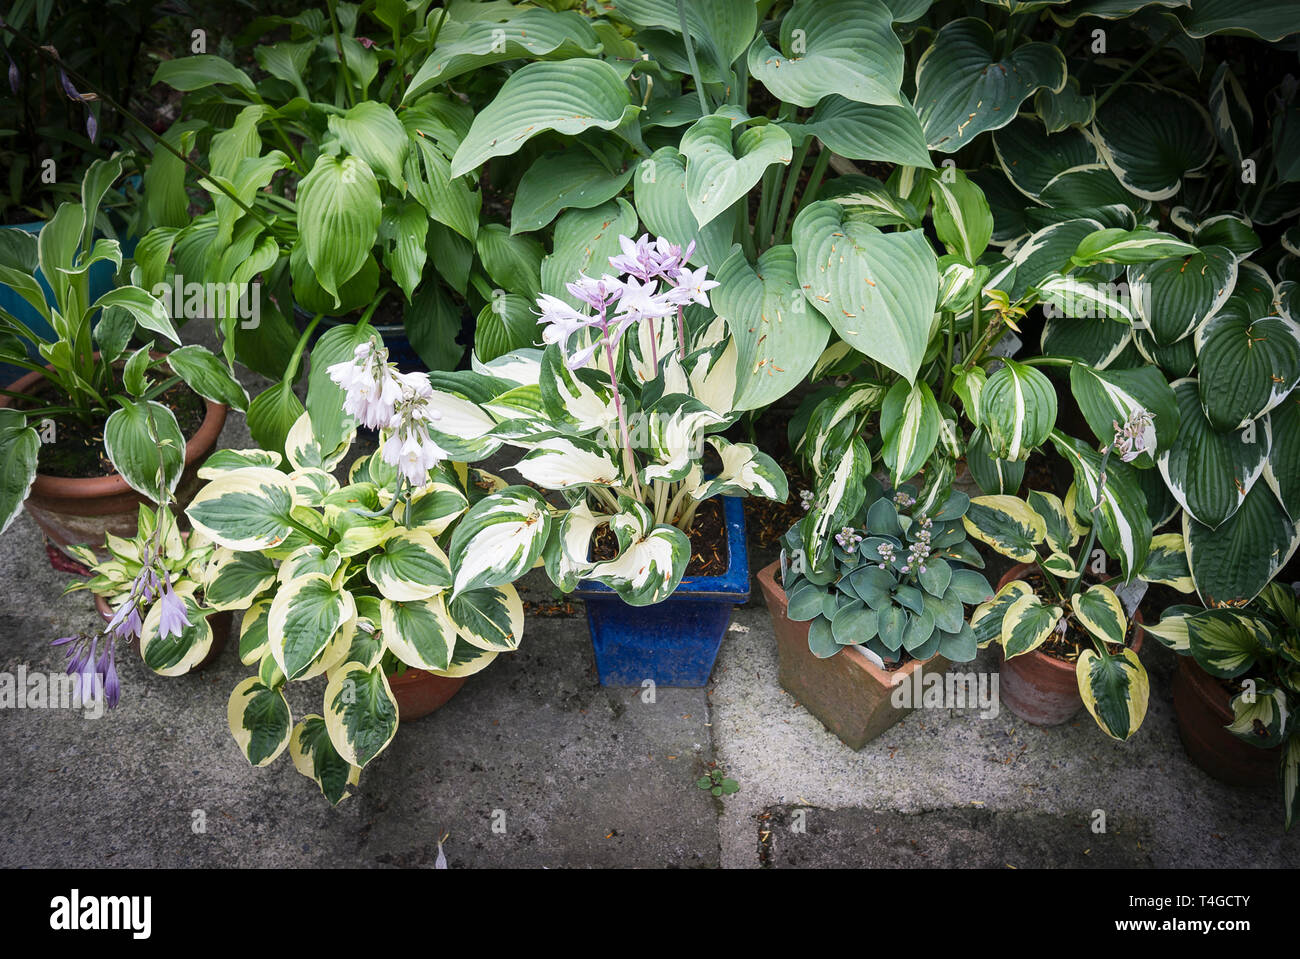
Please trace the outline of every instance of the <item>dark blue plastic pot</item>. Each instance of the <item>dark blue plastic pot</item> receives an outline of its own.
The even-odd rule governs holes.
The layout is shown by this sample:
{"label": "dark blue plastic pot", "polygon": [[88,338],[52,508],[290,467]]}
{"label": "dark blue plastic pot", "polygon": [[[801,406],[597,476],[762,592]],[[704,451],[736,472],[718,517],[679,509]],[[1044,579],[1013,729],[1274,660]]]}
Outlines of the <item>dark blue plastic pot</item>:
{"label": "dark blue plastic pot", "polygon": [[735,606],[748,601],[750,589],[743,506],[741,497],[722,497],[729,558],[727,572],[718,576],[684,578],[675,592],[664,602],[648,606],[629,606],[611,588],[593,581],[581,581],[575,594],[585,602],[600,684],[608,686],[640,686],[648,679],[661,686],[699,687],[707,684]]}
{"label": "dark blue plastic pot", "polygon": [[[371,324],[372,329],[378,332],[389,353],[389,358],[403,372],[428,372],[428,367],[420,357],[411,344],[404,326],[400,324]],[[318,323],[309,340],[308,349],[314,348],[317,341],[328,331],[342,325],[354,325],[355,320],[326,316]],[[305,330],[314,315],[295,303],[294,309],[299,331]]]}

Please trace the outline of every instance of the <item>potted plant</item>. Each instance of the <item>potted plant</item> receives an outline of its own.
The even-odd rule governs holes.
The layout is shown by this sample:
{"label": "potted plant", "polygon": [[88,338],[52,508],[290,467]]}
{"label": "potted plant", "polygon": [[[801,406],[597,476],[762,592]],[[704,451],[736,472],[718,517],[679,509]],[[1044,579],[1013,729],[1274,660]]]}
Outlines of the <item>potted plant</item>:
{"label": "potted plant", "polygon": [[[347,454],[351,440],[323,449],[307,411],[289,432],[284,472],[279,454],[262,450],[222,451],[204,469],[210,480],[186,509],[194,528],[216,545],[203,576],[205,609],[245,610],[240,635],[240,660],[259,669],[234,689],[227,709],[232,734],[251,764],[265,766],[288,748],[297,769],[314,780],[333,804],[345,799],[363,767],[387,747],[401,720],[417,719],[449,699],[469,676],[518,646],[523,630],[523,608],[510,576],[492,575],[465,557],[463,540],[480,538],[485,524],[526,511],[544,531],[549,528],[541,497],[531,489],[503,485],[486,494],[465,466],[448,461],[425,427],[434,420],[477,416],[471,403],[433,389],[423,374],[399,374],[373,332],[351,358],[329,367],[329,377],[343,389],[342,404],[357,424],[380,431],[380,451],[354,461],[342,486],[331,473]],[[283,690],[286,682],[326,677],[322,712],[293,723]],[[187,629],[173,639],[179,657],[186,658],[191,636]]]}
{"label": "potted plant", "polygon": [[[152,348],[159,337],[180,343],[163,303],[137,285],[120,285],[91,301],[88,291],[89,267],[100,261],[122,267],[121,250],[116,239],[92,239],[99,200],[121,173],[120,158],[92,163],[83,182],[81,203],[64,203],[36,237],[20,230],[0,230],[0,279],[16,289],[55,331],[51,338],[41,336],[5,310],[0,310],[0,359],[31,371],[0,394],[0,453],[7,479],[0,487],[0,531],[7,528],[25,502],[34,520],[58,547],[102,543],[106,532],[131,536],[140,503],[191,495],[197,466],[214,445],[229,407],[245,408],[246,394],[217,356],[196,345],[174,347],[167,355]],[[53,295],[49,300],[33,276],[38,266],[50,281]],[[137,334],[151,338],[142,346],[131,345]],[[46,364],[29,359],[29,346]]]}
{"label": "potted plant", "polygon": [[[737,418],[731,408],[737,383],[736,350],[723,322],[709,312],[707,267],[689,268],[692,249],[645,236],[635,242],[624,234],[621,253],[609,258],[618,275],[577,276],[566,288],[575,305],[549,294],[538,298],[545,350],[514,351],[482,366],[482,372],[434,376],[476,400],[483,416],[476,422],[435,421],[429,430],[441,447],[481,459],[505,444],[527,451],[514,469],[526,480],[564,499],[548,507],[555,519],[550,533],[538,526],[515,540],[515,517],[503,515],[504,528],[464,541],[464,553],[451,559],[477,575],[480,570],[527,569],[540,555],[554,584],[585,599],[601,682],[613,685],[638,685],[647,679],[666,685],[703,685],[707,681],[731,612],[749,593],[743,514],[736,496],[757,495],[783,502],[788,493],[784,473],[754,445],[732,442],[718,435]],[[707,474],[703,462],[706,448],[716,457]]]}
{"label": "potted plant", "polygon": [[919,501],[917,488],[905,485],[890,494],[869,476],[866,503],[834,537],[831,564],[820,571],[809,566],[803,546],[803,522],[784,536],[781,559],[757,574],[773,619],[778,645],[781,685],[851,748],[860,749],[908,712],[891,702],[895,686],[914,681],[913,672],[945,672],[950,663],[972,660],[977,652],[976,637],[968,623],[966,607],[985,602],[993,593],[982,574],[966,566],[983,567],[983,560],[969,543],[961,521],[970,499],[958,490],[936,490],[930,501]]}
{"label": "potted plant", "polygon": [[1244,608],[1203,608],[1185,605],[1172,606],[1149,631],[1180,656],[1172,690],[1180,735],[1190,757],[1213,777],[1239,786],[1282,780],[1286,828],[1290,828],[1300,809],[1296,786],[1300,760],[1300,734],[1295,717],[1300,705],[1300,608],[1294,588],[1274,581]]}

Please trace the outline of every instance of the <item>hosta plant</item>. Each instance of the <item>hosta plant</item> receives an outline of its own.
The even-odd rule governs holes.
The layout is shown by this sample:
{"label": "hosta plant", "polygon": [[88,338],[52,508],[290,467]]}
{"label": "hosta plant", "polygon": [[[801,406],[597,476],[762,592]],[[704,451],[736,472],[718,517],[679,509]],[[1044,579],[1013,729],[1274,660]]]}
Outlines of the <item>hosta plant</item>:
{"label": "hosta plant", "polygon": [[809,621],[809,649],[820,658],[828,658],[849,645],[860,647],[877,665],[897,664],[909,658],[925,660],[937,655],[955,663],[973,659],[977,651],[976,637],[967,621],[969,608],[987,600],[994,592],[979,571],[984,562],[968,541],[962,519],[970,502],[966,494],[948,490],[931,502],[918,502],[916,488],[905,485],[890,494],[872,477],[866,478],[867,499],[857,516],[834,534],[833,563],[824,571],[812,569],[806,561],[799,524],[783,537],[782,580],[788,599],[787,617],[796,621]]}
{"label": "hosta plant", "polygon": [[[1121,741],[1134,735],[1146,714],[1149,680],[1136,652],[1127,646],[1130,623],[1116,588],[1137,581],[1161,583],[1188,593],[1192,589],[1182,537],[1175,534],[1152,537],[1150,522],[1133,528],[1123,522],[1124,516],[1145,516],[1142,492],[1113,469],[1112,456],[1122,459],[1137,456],[1153,438],[1149,418],[1137,417],[1116,430],[1115,442],[1102,451],[1095,470],[1081,454],[1084,481],[1072,484],[1063,501],[1053,493],[1033,490],[1024,498],[1001,493],[973,498],[962,521],[970,535],[1017,563],[1033,565],[1041,583],[1013,579],[976,610],[969,621],[980,647],[1000,641],[1006,659],[1030,653],[1052,639],[1079,645],[1075,672],[1082,701],[1103,731]],[[1109,512],[1121,535],[1113,541],[1102,518]],[[1120,560],[1122,575],[1109,576],[1106,565],[1112,557]],[[1089,575],[1101,582],[1084,583]]]}
{"label": "hosta plant", "polygon": [[[343,800],[364,766],[385,749],[398,729],[397,705],[387,677],[411,667],[447,677],[470,675],[520,644],[524,609],[511,581],[532,563],[513,566],[511,575],[487,575],[465,551],[469,542],[490,541],[489,556],[507,562],[523,528],[549,532],[550,519],[540,495],[524,487],[508,487],[445,458],[422,427],[428,418],[454,419],[468,403],[432,389],[423,375],[398,375],[376,341],[366,341],[351,360],[338,363],[329,372],[344,388],[348,407],[364,425],[380,429],[381,449],[354,461],[342,486],[331,473],[347,454],[351,439],[327,451],[318,444],[309,413],[304,413],[290,434],[283,471],[279,454],[259,450],[221,451],[201,473],[210,480],[186,510],[192,525],[217,546],[204,574],[206,607],[244,610],[240,639],[240,660],[258,670],[234,689],[228,708],[231,732],[250,763],[263,767],[288,748],[297,769],[315,780],[331,803]],[[283,690],[286,682],[325,679],[322,711],[293,722]]]}
{"label": "hosta plant", "polygon": [[1297,782],[1300,777],[1300,723],[1296,722],[1300,704],[1300,604],[1294,587],[1273,581],[1246,607],[1209,609],[1182,605],[1167,608],[1159,623],[1147,630],[1180,655],[1191,655],[1203,670],[1221,680],[1236,680],[1240,690],[1230,699],[1234,719],[1227,730],[1250,745],[1261,748],[1283,747],[1279,776],[1282,781],[1286,828],[1290,828],[1300,811]]}
{"label": "hosta plant", "polygon": [[[738,380],[736,343],[710,308],[708,266],[688,267],[693,250],[644,236],[635,241],[624,235],[621,252],[608,260],[617,274],[577,275],[566,288],[579,307],[548,295],[538,299],[545,349],[512,351],[483,366],[481,372],[433,377],[476,401],[479,418],[443,417],[428,424],[435,443],[459,457],[481,458],[506,445],[527,451],[513,469],[529,482],[563,496],[566,507],[551,507],[556,522],[520,530],[518,514],[483,515],[485,535],[466,542],[459,579],[489,582],[542,556],[554,583],[568,592],[585,578],[607,585],[632,606],[664,601],[680,584],[693,548],[687,534],[702,502],[721,495],[756,495],[782,502],[788,495],[786,476],[771,458],[752,445],[727,440],[719,434],[736,420],[733,405]],[[617,541],[617,555],[606,560],[590,556],[594,534],[607,524]],[[716,455],[711,474],[705,471],[705,448]]]}

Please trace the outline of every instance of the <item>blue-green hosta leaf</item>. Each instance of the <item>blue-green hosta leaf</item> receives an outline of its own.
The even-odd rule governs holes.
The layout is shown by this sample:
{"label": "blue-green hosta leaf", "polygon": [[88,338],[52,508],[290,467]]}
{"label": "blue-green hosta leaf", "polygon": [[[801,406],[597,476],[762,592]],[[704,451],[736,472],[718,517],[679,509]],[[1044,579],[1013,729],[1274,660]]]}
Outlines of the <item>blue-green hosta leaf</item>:
{"label": "blue-green hosta leaf", "polygon": [[602,47],[588,20],[575,12],[538,9],[519,9],[503,22],[491,19],[468,22],[451,37],[450,24],[445,24],[439,42],[411,80],[402,97],[404,103],[410,103],[441,84],[474,70],[501,61],[520,59],[566,59],[570,57],[597,55]]}
{"label": "blue-green hosta leaf", "polygon": [[382,549],[371,556],[367,563],[367,576],[385,599],[401,602],[426,599],[451,586],[452,578],[446,555],[429,531],[420,529],[403,529],[383,542]]}
{"label": "blue-green hosta leaf", "polygon": [[[826,181],[818,193],[818,199],[833,200],[843,206],[860,208],[861,212],[869,214],[872,225],[881,226],[904,224],[914,228],[922,227],[923,215],[912,200],[898,195],[890,187],[873,177],[852,174]],[[924,196],[928,199],[931,181],[924,170],[917,170],[918,178],[924,185]]]}
{"label": "blue-green hosta leaf", "polygon": [[1202,170],[1214,155],[1214,142],[1207,113],[1195,100],[1169,89],[1143,84],[1126,83],[1119,87],[1098,111],[1093,126],[1096,142],[1106,163],[1129,191],[1146,200],[1163,200],[1177,193],[1184,177]]}
{"label": "blue-green hosta leaf", "polygon": [[1079,690],[1085,706],[1103,732],[1115,739],[1123,741],[1131,737],[1141,725],[1147,711],[1149,696],[1149,680],[1136,652],[1127,647],[1114,653],[1100,654],[1095,649],[1083,649],[1075,666]]}
{"label": "blue-green hosta leaf", "polygon": [[[692,39],[698,62],[705,83],[727,81],[733,63],[747,48],[758,24],[756,8],[747,0],[716,0],[707,4],[687,3],[683,5],[687,29]],[[617,0],[606,7],[618,17],[642,29],[638,39],[648,47],[652,46],[655,58],[671,69],[684,73],[689,72],[689,62],[680,43],[681,21],[676,0]],[[673,36],[671,46],[658,41],[662,31]]]}
{"label": "blue-green hosta leaf", "polygon": [[1034,112],[1040,117],[1047,132],[1053,134],[1064,132],[1072,127],[1081,128],[1091,123],[1095,115],[1095,96],[1082,94],[1077,77],[1070,77],[1065,88],[1059,91],[1040,89],[1035,95]]}
{"label": "blue-green hosta leaf", "polygon": [[1180,418],[1177,397],[1161,372],[1151,366],[1120,370],[1098,370],[1076,363],[1070,370],[1071,390],[1089,426],[1100,443],[1107,446],[1113,441],[1116,424],[1124,425],[1135,411],[1144,410],[1151,414],[1156,434],[1156,448],[1144,452],[1132,462],[1141,467],[1154,465],[1157,456],[1171,448],[1179,432]]}
{"label": "blue-green hosta leaf", "polygon": [[410,667],[420,669],[445,669],[449,667],[456,640],[456,625],[452,620],[441,595],[405,601],[386,599],[380,601],[380,621],[377,625],[381,628],[384,642],[398,659]]}
{"label": "blue-green hosta leaf", "polygon": [[183,626],[180,634],[162,635],[161,629],[162,603],[155,603],[145,617],[139,640],[141,656],[146,666],[161,676],[175,676],[185,674],[205,658],[211,649],[214,635],[206,617],[208,612],[195,598],[195,586],[185,582],[176,588],[175,593],[184,603],[188,625]]}
{"label": "blue-green hosta leaf", "polygon": [[949,154],[972,142],[980,132],[999,129],[1015,119],[1019,105],[1038,89],[1063,90],[1068,76],[1064,56],[1055,45],[1039,42],[1024,43],[1000,61],[996,56],[994,31],[988,23],[970,17],[949,22],[941,29],[917,65],[916,105],[930,148]]}
{"label": "blue-green hosta leaf", "polygon": [[1158,459],[1159,469],[1175,499],[1196,521],[1213,529],[1217,528],[1236,512],[1263,472],[1269,452],[1269,434],[1264,423],[1249,425],[1241,430],[1219,432],[1213,428],[1205,415],[1196,379],[1181,379],[1172,384],[1179,407],[1179,431],[1173,443]]}
{"label": "blue-green hosta leaf", "polygon": [[969,624],[974,633],[979,648],[984,648],[994,641],[1001,639],[1003,622],[1007,610],[1018,600],[1025,596],[1032,596],[1032,588],[1022,580],[1013,580],[1001,589],[990,599],[982,603],[971,613]]}
{"label": "blue-green hosta leaf", "polygon": [[1133,305],[1137,315],[1158,345],[1170,345],[1188,336],[1221,309],[1231,295],[1237,279],[1237,260],[1231,250],[1221,246],[1205,246],[1197,253],[1128,267],[1128,281],[1133,294]]}
{"label": "blue-green hosta leaf", "polygon": [[558,62],[539,62],[530,64],[510,75],[490,104],[477,114],[468,134],[457,150],[451,166],[451,176],[456,177],[473,170],[492,157],[510,155],[518,151],[529,138],[551,129],[562,135],[575,136],[589,129],[615,130],[639,112],[620,74],[612,65],[600,60],[577,58]]}
{"label": "blue-green hosta leaf", "polygon": [[729,212],[715,218],[702,228],[698,224],[692,211],[687,190],[686,158],[672,146],[659,149],[648,158],[641,161],[633,181],[636,209],[648,229],[683,247],[693,238],[697,245],[691,261],[695,266],[706,265],[717,266],[725,262],[731,253],[735,222],[734,213]]}
{"label": "blue-green hosta leaf", "polygon": [[1027,459],[1031,451],[1045,442],[1056,421],[1057,404],[1055,387],[1041,371],[1007,358],[999,369],[989,376],[980,393],[980,421],[988,433],[993,455],[999,458],[1016,461]]}
{"label": "blue-green hosta leaf", "polygon": [[1090,633],[1103,641],[1123,646],[1127,629],[1127,619],[1119,599],[1108,586],[1097,584],[1071,597],[1071,606],[1080,624]]}
{"label": "blue-green hosta leaf", "polygon": [[250,551],[237,552],[220,546],[214,553],[204,572],[204,603],[214,610],[248,609],[263,591],[267,589],[276,581],[277,573],[274,563],[260,552]]}
{"label": "blue-green hosta leaf", "polygon": [[512,583],[535,564],[542,551],[550,532],[551,516],[546,502],[536,491],[524,486],[509,486],[476,502],[461,519],[454,531],[448,553],[455,574],[453,597],[469,590]]}
{"label": "blue-green hosta leaf", "polygon": [[806,123],[787,127],[794,136],[814,136],[836,154],[850,159],[880,161],[929,169],[933,168],[919,120],[911,106],[863,103],[832,94],[819,101]]}
{"label": "blue-green hosta leaf", "polygon": [[240,682],[230,694],[227,713],[230,730],[241,751],[253,766],[265,766],[276,759],[289,745],[292,729],[292,718],[288,704],[280,690],[269,688],[255,675]]}
{"label": "blue-green hosta leaf", "polygon": [[691,553],[691,544],[685,533],[675,527],[662,524],[654,525],[652,516],[644,506],[623,498],[620,503],[624,510],[610,518],[610,525],[618,537],[621,552],[615,559],[594,564],[589,571],[588,577],[613,588],[626,603],[636,606],[649,605],[663,601],[675,590],[683,575]]}
{"label": "blue-green hosta leaf", "polygon": [[908,106],[900,91],[904,63],[903,48],[892,27],[893,14],[881,0],[796,0],[793,9],[782,18],[780,30],[780,49],[774,49],[762,33],[755,37],[748,53],[749,72],[780,100],[811,108],[831,93],[862,103]]}
{"label": "blue-green hosta leaf", "polygon": [[793,225],[793,245],[797,256],[799,277],[811,304],[821,312],[840,336],[852,347],[901,374],[909,383],[915,379],[925,352],[938,293],[938,266],[933,250],[921,230],[884,233],[866,222],[863,215],[831,201],[819,201],[803,209]]}
{"label": "blue-green hosta leaf", "polygon": [[524,626],[524,616],[522,603],[514,586],[507,584],[500,587],[490,587],[472,590],[460,594],[449,603],[448,612],[459,637],[475,647],[496,652],[514,650],[519,644]]}
{"label": "blue-green hosta leaf", "polygon": [[294,729],[290,741],[289,753],[298,772],[317,783],[323,795],[335,806],[350,795],[349,788],[359,782],[360,768],[343,759],[333,745],[323,717],[314,714],[306,716]]}
{"label": "blue-green hosta leaf", "polygon": [[912,386],[900,379],[889,391],[884,399],[880,416],[880,427],[882,439],[882,458],[890,470],[891,484],[895,486],[917,474],[932,454],[938,440],[941,415],[930,385],[922,381]]}
{"label": "blue-green hosta leaf", "polygon": [[271,652],[277,664],[288,679],[293,680],[307,673],[316,662],[339,630],[356,616],[355,604],[348,590],[335,588],[329,578],[319,573],[309,573],[286,584],[277,592],[268,614],[268,628]]}
{"label": "blue-green hosta leaf", "polygon": [[262,467],[247,467],[223,473],[198,492],[185,511],[194,527],[214,542],[234,550],[264,550],[283,542],[291,530],[290,513],[295,504],[294,487],[287,477],[277,469]]}
{"label": "blue-green hosta leaf", "polygon": [[1264,475],[1267,482],[1277,498],[1291,518],[1300,523],[1300,393],[1294,393],[1285,402],[1272,410],[1268,416],[1269,432],[1272,438]]}
{"label": "blue-green hosta leaf", "polygon": [[1183,514],[1183,530],[1188,562],[1199,597],[1207,604],[1245,603],[1258,594],[1289,559],[1300,542],[1296,525],[1287,515],[1266,483],[1256,483],[1245,496],[1234,513],[1215,529],[1198,522],[1189,511]]}
{"label": "blue-green hosta leaf", "polygon": [[330,739],[343,761],[361,768],[385,749],[395,734],[398,726],[398,706],[382,668],[366,668],[362,663],[346,663],[332,673],[324,695],[325,725]]}
{"label": "blue-green hosta leaf", "polygon": [[788,497],[788,480],[784,472],[772,458],[751,444],[732,443],[719,436],[708,436],[707,441],[717,452],[722,462],[722,467],[718,474],[691,491],[691,496],[699,502],[716,495],[753,495],[784,503]]}
{"label": "blue-green hosta leaf", "polygon": [[1096,449],[1053,429],[1051,439],[1058,453],[1070,463],[1074,471],[1077,496],[1076,510],[1080,515],[1097,517],[1099,539],[1108,554],[1120,560],[1124,581],[1129,582],[1144,567],[1152,536],[1152,520],[1147,511],[1146,500],[1134,475],[1136,471],[1113,457],[1108,464],[1104,484],[1100,475],[1101,458]]}
{"label": "blue-green hosta leaf", "polygon": [[1201,401],[1211,426],[1218,431],[1239,430],[1283,402],[1300,381],[1300,322],[1276,316],[1252,319],[1238,301],[1233,300],[1194,332]]}
{"label": "blue-green hosta leaf", "polygon": [[21,510],[36,476],[40,442],[40,438],[34,429],[27,426],[25,416],[17,410],[0,408],[0,534],[8,528]]}
{"label": "blue-green hosta leaf", "polygon": [[108,418],[104,427],[104,449],[114,467],[130,487],[155,502],[163,502],[175,491],[185,466],[185,440],[174,414],[170,409],[155,401],[124,401]]}
{"label": "blue-green hosta leaf", "polygon": [[723,115],[714,114],[697,120],[681,138],[680,149],[686,160],[686,187],[688,203],[699,227],[703,228],[749,192],[761,178],[765,170],[772,164],[788,164],[793,156],[790,135],[782,128],[774,124],[747,127],[733,141],[731,121]]}
{"label": "blue-green hosta leaf", "polygon": [[972,477],[981,491],[987,494],[1014,494],[1019,488],[1025,472],[1025,462],[1002,459],[993,456],[987,431],[982,426],[972,434],[966,449],[966,462]]}
{"label": "blue-green hosta leaf", "polygon": [[786,244],[767,249],[753,266],[738,249],[714,272],[719,285],[711,294],[712,308],[724,319],[736,344],[738,385],[733,410],[762,409],[802,382],[825,348],[832,328],[818,311],[811,308],[799,285],[794,248]]}
{"label": "blue-green hosta leaf", "polygon": [[382,213],[379,186],[371,168],[364,160],[350,155],[342,160],[323,154],[298,186],[299,235],[303,242],[307,258],[322,289],[332,297],[336,306],[340,303],[339,288],[361,270],[375,243]]}
{"label": "blue-green hosta leaf", "polygon": [[556,296],[575,307],[581,304],[567,289],[566,284],[575,280],[580,272],[595,276],[609,271],[608,257],[619,254],[619,235],[633,236],[636,232],[637,214],[630,204],[620,197],[590,209],[572,209],[561,214],[555,224],[553,252],[544,258],[541,265],[541,292]]}
{"label": "blue-green hosta leaf", "polygon": [[630,165],[623,169],[584,151],[574,152],[570,150],[546,154],[534,161],[520,179],[511,210],[511,233],[541,230],[566,208],[587,209],[606,203],[620,193],[636,170]]}
{"label": "blue-green hosta leaf", "polygon": [[1230,214],[1220,214],[1208,218],[1196,225],[1192,238],[1194,243],[1204,251],[1207,247],[1219,246],[1230,249],[1239,262],[1261,248],[1262,243],[1258,235],[1251,227],[1249,221],[1240,215]]}
{"label": "blue-green hosta leaf", "polygon": [[1258,37],[1275,43],[1300,30],[1300,5],[1293,0],[1260,0],[1244,6],[1231,0],[1196,0],[1195,4],[1179,14],[1188,35],[1198,38],[1221,34]]}
{"label": "blue-green hosta leaf", "polygon": [[962,521],[967,533],[1002,554],[1022,563],[1034,562],[1037,557],[1036,547],[1047,535],[1046,520],[1019,497],[1002,494],[973,497]]}
{"label": "blue-green hosta leaf", "polygon": [[1045,604],[1036,594],[1029,592],[1014,600],[1003,613],[1001,634],[1000,639],[1007,659],[1033,651],[1044,643],[1055,631],[1062,612],[1059,607]]}

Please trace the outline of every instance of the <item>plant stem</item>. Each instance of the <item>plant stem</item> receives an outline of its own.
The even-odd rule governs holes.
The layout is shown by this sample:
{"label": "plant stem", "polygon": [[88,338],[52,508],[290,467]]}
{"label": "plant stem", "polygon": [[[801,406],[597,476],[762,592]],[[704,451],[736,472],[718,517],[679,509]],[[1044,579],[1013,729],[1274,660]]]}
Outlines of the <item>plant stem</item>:
{"label": "plant stem", "polygon": [[813,140],[809,136],[796,151],[790,165],[775,223],[772,244],[777,245],[784,242],[789,213],[800,175]]}
{"label": "plant stem", "polygon": [[1100,506],[1106,479],[1106,472],[1111,454],[1111,447],[1108,446],[1103,452],[1098,474],[1098,487],[1090,513],[1091,523],[1084,549],[1081,553],[1076,568],[1079,574],[1071,582],[1070,587],[1066,595],[1067,601],[1073,597],[1083,577],[1083,571],[1096,541],[1098,521],[1097,512]]}
{"label": "plant stem", "polygon": [[602,311],[600,323],[604,340],[604,349],[613,392],[613,397],[620,426],[620,432],[623,449],[624,470],[630,477],[636,500],[641,501],[642,497],[633,454],[630,442],[630,436],[625,411],[623,406],[614,365],[613,348],[610,343],[607,324],[604,320]]}
{"label": "plant stem", "polygon": [[807,184],[800,201],[801,208],[807,204],[816,194],[820,186],[831,157],[832,153],[824,144],[820,144],[820,150]]}
{"label": "plant stem", "polygon": [[336,0],[331,0],[327,4],[327,8],[343,81],[345,102],[350,106],[354,105],[351,76],[341,42],[341,37],[336,15]]}
{"label": "plant stem", "polygon": [[688,27],[684,0],[676,0],[676,4],[679,26],[681,31],[690,69],[695,85],[701,108],[702,116],[710,115],[713,111],[706,96],[694,48],[694,44]]}

